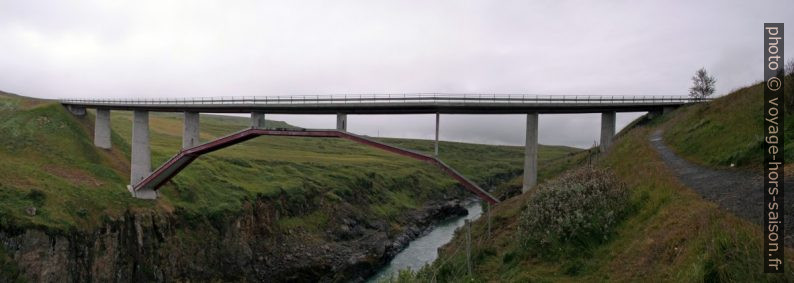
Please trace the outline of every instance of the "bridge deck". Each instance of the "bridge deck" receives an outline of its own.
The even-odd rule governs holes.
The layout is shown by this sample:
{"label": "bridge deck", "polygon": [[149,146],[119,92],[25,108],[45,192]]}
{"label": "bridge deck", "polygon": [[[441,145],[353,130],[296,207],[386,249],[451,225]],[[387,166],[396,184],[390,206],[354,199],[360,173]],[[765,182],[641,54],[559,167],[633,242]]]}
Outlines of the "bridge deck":
{"label": "bridge deck", "polygon": [[461,95],[416,94],[410,95],[328,96],[258,97],[188,98],[161,99],[63,99],[61,104],[115,110],[139,110],[169,112],[191,111],[196,112],[229,113],[246,113],[256,111],[281,114],[420,114],[424,113],[493,114],[516,114],[532,112],[545,113],[591,113],[612,111],[621,112],[653,111],[660,110],[664,107],[677,106],[697,101],[685,96],[538,96],[489,94],[485,95]]}
{"label": "bridge deck", "polygon": [[181,151],[158,168],[147,177],[133,187],[132,190],[157,190],[166,182],[172,178],[194,160],[204,154],[230,146],[262,135],[279,136],[322,137],[334,137],[347,139],[355,142],[374,147],[429,163],[435,165],[454,178],[466,188],[482,199],[492,204],[499,203],[497,199],[461,174],[437,158],[432,156],[394,146],[361,136],[342,131],[332,130],[278,130],[256,129],[248,129]]}

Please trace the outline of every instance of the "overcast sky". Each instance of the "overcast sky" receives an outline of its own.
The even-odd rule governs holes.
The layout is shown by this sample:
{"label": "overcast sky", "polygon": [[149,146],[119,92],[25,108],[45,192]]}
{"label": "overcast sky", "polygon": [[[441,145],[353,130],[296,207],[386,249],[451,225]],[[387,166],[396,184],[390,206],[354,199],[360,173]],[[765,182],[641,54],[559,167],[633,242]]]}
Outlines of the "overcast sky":
{"label": "overcast sky", "polygon": [[[0,90],[41,98],[108,97],[269,96],[310,94],[431,92],[624,95],[686,95],[693,71],[705,66],[717,79],[717,95],[762,80],[763,22],[794,23],[793,1],[610,1],[479,1],[92,1],[0,1]],[[524,115],[442,115],[441,139],[504,144],[524,144]],[[598,138],[600,115],[540,115],[540,143],[588,147]],[[405,115],[397,116],[349,116],[348,130],[362,134],[399,137],[432,138],[434,117],[430,115]],[[269,115],[268,119],[283,120],[304,127],[333,128],[336,120],[330,116]],[[642,113],[618,114],[619,128]],[[784,50],[790,59],[794,54],[794,36]]]}

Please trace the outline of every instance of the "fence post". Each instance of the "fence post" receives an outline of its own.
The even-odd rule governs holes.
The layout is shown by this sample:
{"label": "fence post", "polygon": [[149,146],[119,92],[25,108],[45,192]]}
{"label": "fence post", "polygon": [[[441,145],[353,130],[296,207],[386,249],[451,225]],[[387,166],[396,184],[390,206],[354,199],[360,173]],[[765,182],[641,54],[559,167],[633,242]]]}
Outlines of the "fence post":
{"label": "fence post", "polygon": [[472,274],[471,253],[471,224],[470,220],[466,219],[465,221],[466,231],[466,258],[468,274],[471,278]]}
{"label": "fence post", "polygon": [[487,209],[488,209],[488,238],[490,241],[491,237],[491,204],[486,202],[485,204]]}

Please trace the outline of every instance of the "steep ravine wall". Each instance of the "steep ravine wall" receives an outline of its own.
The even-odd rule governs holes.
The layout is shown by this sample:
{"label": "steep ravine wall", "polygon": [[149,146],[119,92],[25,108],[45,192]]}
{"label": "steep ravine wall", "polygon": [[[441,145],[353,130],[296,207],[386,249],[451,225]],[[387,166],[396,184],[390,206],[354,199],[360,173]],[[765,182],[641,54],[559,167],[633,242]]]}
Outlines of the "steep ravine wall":
{"label": "steep ravine wall", "polygon": [[107,220],[104,226],[89,232],[47,232],[36,229],[6,229],[0,233],[0,241],[5,252],[17,265],[22,276],[32,282],[147,282],[173,279],[239,281],[285,281],[322,282],[360,280],[373,272],[436,221],[454,215],[465,214],[465,209],[455,200],[427,203],[424,207],[406,215],[406,225],[398,232],[391,231],[389,222],[347,218],[335,219],[327,227],[338,227],[322,232],[323,236],[303,231],[279,230],[276,225],[280,212],[272,206],[272,200],[256,200],[245,205],[240,215],[205,221],[187,221],[176,216],[147,212],[128,212],[123,218]]}

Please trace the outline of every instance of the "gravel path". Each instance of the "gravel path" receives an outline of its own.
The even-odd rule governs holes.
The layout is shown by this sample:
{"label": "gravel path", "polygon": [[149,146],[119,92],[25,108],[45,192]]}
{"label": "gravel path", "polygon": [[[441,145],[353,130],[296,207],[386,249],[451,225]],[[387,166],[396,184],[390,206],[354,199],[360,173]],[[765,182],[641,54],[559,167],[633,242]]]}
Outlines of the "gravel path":
{"label": "gravel path", "polygon": [[[708,200],[718,204],[721,208],[731,212],[740,217],[745,218],[754,223],[762,224],[763,220],[764,195],[763,184],[763,176],[749,172],[737,170],[721,170],[713,169],[694,164],[678,156],[668,147],[663,143],[661,130],[657,130],[650,137],[651,144],[659,153],[664,162],[675,174],[682,183],[695,191]],[[793,208],[792,206],[794,195],[789,194],[786,199],[785,216],[786,245],[791,246],[794,242],[794,224]],[[794,180],[790,177],[785,180],[784,187],[788,192],[794,187]]]}

